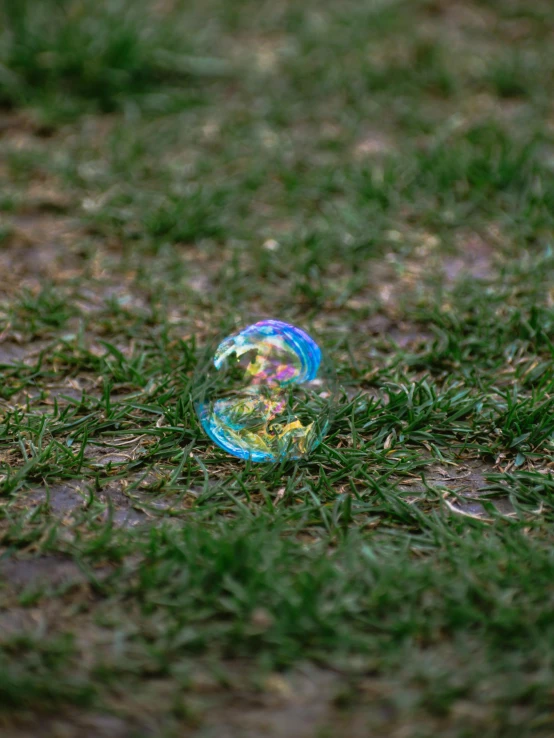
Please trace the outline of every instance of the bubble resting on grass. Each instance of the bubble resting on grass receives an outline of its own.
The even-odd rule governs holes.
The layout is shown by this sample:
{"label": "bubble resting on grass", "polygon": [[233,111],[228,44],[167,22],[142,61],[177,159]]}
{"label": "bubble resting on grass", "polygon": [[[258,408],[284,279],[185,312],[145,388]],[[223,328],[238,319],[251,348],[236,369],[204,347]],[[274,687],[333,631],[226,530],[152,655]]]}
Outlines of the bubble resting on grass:
{"label": "bubble resting on grass", "polygon": [[308,454],[320,443],[329,426],[336,398],[336,386],[334,372],[314,340],[301,329],[280,321],[265,320],[249,326],[241,331],[224,339],[218,346],[208,365],[198,372],[195,382],[195,407],[204,431],[215,443],[232,455],[257,462],[276,461],[286,458],[299,458]]}

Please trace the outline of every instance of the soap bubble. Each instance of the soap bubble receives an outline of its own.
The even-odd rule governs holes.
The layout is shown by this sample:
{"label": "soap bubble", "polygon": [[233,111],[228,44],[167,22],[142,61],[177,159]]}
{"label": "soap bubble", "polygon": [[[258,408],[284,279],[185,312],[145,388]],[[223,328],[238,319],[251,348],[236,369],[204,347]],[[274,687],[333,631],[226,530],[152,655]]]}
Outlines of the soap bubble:
{"label": "soap bubble", "polygon": [[277,320],[262,320],[222,340],[207,363],[198,369],[194,383],[195,408],[204,431],[218,445],[232,455],[257,462],[278,461],[287,458],[296,459],[307,455],[320,443],[328,429],[336,402],[337,389],[334,371],[317,344],[306,332],[292,325]]}

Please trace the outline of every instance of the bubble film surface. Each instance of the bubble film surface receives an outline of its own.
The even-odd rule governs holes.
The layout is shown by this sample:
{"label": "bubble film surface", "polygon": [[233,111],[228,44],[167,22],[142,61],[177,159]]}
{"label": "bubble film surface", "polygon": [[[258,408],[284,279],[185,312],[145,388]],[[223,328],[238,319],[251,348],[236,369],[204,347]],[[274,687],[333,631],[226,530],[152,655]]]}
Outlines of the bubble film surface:
{"label": "bubble film surface", "polygon": [[195,407],[204,430],[213,441],[227,452],[238,457],[259,462],[303,457],[319,444],[328,428],[336,400],[336,385],[334,372],[314,340],[303,330],[281,321],[265,320],[249,326],[239,332],[224,339],[217,347],[213,356],[198,373],[195,382]]}

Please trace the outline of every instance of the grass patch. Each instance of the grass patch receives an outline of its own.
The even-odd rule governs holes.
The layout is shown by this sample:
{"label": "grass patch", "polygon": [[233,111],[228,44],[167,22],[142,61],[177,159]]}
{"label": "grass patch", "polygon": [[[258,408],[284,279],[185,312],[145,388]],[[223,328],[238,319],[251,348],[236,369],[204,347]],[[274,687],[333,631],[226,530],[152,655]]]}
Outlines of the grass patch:
{"label": "grass patch", "polygon": [[[57,734],[218,735],[279,735],[277,723],[302,736],[302,679],[318,684],[305,734],[429,736],[551,736],[553,465],[552,383],[554,147],[549,98],[552,63],[549,4],[480,2],[467,6],[437,2],[251,2],[4,2],[0,38],[0,697],[8,732],[51,730]],[[307,461],[272,466],[245,464],[226,456],[203,435],[191,403],[194,369],[211,339],[255,315],[290,320],[311,331],[334,358],[342,389],[329,436]]]}
{"label": "grass patch", "polygon": [[225,64],[216,59],[196,57],[193,52],[192,36],[182,27],[176,29],[173,17],[147,3],[113,2],[102,3],[49,0],[45,2],[7,0],[2,12],[3,30],[0,39],[0,58],[2,73],[0,77],[0,104],[11,107],[29,104],[45,106],[53,119],[73,116],[87,110],[108,113],[141,101],[158,112],[195,105],[201,100],[199,81],[225,72]]}

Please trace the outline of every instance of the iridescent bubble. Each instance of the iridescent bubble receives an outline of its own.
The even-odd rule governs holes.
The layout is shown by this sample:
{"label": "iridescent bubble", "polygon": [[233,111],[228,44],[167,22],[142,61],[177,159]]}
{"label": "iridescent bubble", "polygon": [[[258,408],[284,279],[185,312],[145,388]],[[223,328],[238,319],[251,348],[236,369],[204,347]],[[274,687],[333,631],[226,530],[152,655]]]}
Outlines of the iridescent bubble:
{"label": "iridescent bubble", "polygon": [[199,367],[194,384],[195,407],[202,426],[209,437],[227,452],[240,458],[260,462],[303,457],[320,444],[330,424],[337,393],[334,371],[317,344],[305,331],[281,321],[265,320],[249,326],[221,341],[206,365]]}

